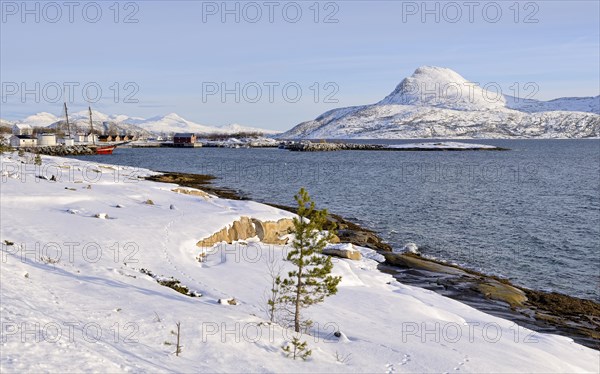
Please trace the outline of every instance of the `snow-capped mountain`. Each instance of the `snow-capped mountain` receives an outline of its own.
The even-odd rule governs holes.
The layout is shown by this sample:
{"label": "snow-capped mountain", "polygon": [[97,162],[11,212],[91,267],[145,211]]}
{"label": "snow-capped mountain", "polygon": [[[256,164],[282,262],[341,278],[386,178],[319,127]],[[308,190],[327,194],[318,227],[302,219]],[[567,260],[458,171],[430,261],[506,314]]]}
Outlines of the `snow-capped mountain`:
{"label": "snow-capped mountain", "polygon": [[[110,132],[129,133],[139,135],[146,135],[167,133],[187,132],[201,134],[233,134],[243,132],[259,132],[265,134],[277,134],[277,131],[232,124],[221,126],[212,126],[199,124],[183,118],[175,113],[160,116],[156,116],[146,119],[139,117],[132,117],[125,115],[110,115],[93,110],[92,115],[94,128],[104,132]],[[41,112],[17,121],[9,121],[3,120],[2,125],[11,126],[15,123],[23,123],[36,127],[65,128],[66,124],[64,118],[45,112]],[[76,127],[77,131],[90,131],[89,114],[87,110],[68,114],[71,126]]]}
{"label": "snow-capped mountain", "polygon": [[212,128],[209,126],[202,125],[185,119],[175,113],[171,113],[163,116],[156,116],[145,120],[139,121],[135,124],[146,130],[156,133],[182,132],[203,133],[211,132]]}
{"label": "snow-capped mountain", "polygon": [[215,134],[219,133],[224,134],[231,134],[243,132],[260,132],[264,134],[272,134],[279,133],[276,131],[243,126],[238,124],[232,124],[221,126],[211,126],[196,123],[183,118],[174,112],[166,115],[149,118],[150,119],[133,122],[138,126],[146,130],[156,133],[183,132],[188,132],[202,134]]}
{"label": "snow-capped mountain", "polygon": [[550,101],[523,100],[489,91],[469,81],[451,69],[425,66],[417,69],[412,76],[404,79],[393,92],[376,104],[334,109],[323,114],[314,120],[305,122],[280,135],[281,138],[519,138],[583,138],[600,136],[599,96],[587,98],[562,98]]}
{"label": "snow-capped mountain", "polygon": [[61,119],[53,114],[46,112],[41,112],[27,117],[20,122],[27,124],[33,127],[45,127],[51,124],[60,120]]}
{"label": "snow-capped mountain", "polygon": [[217,127],[224,133],[240,133],[247,132],[245,133],[259,132],[267,135],[278,134],[282,131],[264,129],[260,128],[244,126],[236,123],[225,125]]}

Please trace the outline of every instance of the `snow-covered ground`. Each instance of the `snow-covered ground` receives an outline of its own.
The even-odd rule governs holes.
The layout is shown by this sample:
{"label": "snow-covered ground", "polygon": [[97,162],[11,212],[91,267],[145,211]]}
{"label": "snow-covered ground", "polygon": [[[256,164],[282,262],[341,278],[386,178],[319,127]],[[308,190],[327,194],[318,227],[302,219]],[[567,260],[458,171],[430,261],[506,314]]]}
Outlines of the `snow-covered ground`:
{"label": "snow-covered ground", "polygon": [[[600,352],[575,344],[570,338],[536,333],[427,290],[404,285],[375,269],[380,256],[367,249],[359,248],[364,257],[359,261],[335,259],[334,272],[344,277],[337,294],[306,313],[316,323],[309,334],[302,337],[313,352],[307,362],[286,358],[281,348],[294,334],[277,326],[266,323],[265,292],[269,287],[267,258],[282,262],[287,247],[266,245],[252,240],[207,249],[204,263],[196,260],[201,251],[196,243],[243,216],[274,221],[292,214],[254,202],[226,200],[214,197],[172,192],[175,186],[138,179],[151,171],[45,156],[41,167],[23,163],[15,153],[2,155],[1,210],[1,318],[0,367],[1,373],[44,372],[343,372],[382,373],[417,372],[600,372]],[[143,267],[159,277],[173,277],[203,297],[189,297],[157,283],[153,278],[138,271]],[[181,322],[181,356],[174,355],[175,323]],[[218,299],[236,298],[238,306],[218,303]],[[36,177],[54,177],[56,181]]]}

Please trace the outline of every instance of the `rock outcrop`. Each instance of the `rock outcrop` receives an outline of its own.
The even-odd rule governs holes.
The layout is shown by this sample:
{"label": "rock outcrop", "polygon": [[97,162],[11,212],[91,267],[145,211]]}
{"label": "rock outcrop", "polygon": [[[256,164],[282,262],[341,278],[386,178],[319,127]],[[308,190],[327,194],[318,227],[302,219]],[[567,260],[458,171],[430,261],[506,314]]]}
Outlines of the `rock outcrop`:
{"label": "rock outcrop", "polygon": [[209,194],[201,190],[188,188],[187,188],[178,187],[171,190],[172,191],[176,193],[183,194],[198,196],[205,198],[209,198]]}
{"label": "rock outcrop", "polygon": [[225,242],[229,244],[239,240],[245,240],[250,238],[257,237],[262,243],[270,244],[283,245],[287,243],[288,239],[281,239],[282,236],[286,235],[293,226],[293,221],[288,218],[284,218],[277,221],[263,221],[256,219],[242,216],[239,220],[235,221],[229,226],[198,242],[196,246],[203,247],[211,247],[218,243]]}
{"label": "rock outcrop", "polygon": [[361,253],[353,247],[352,243],[343,243],[337,244],[329,245],[323,249],[323,254],[342,258],[349,259],[357,261],[361,259]]}

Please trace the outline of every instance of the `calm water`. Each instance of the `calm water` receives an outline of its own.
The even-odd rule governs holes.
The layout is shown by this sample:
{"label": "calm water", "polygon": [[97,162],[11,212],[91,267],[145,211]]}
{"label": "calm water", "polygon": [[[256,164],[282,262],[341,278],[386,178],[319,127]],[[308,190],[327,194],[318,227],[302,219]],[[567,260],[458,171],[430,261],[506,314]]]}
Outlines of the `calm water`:
{"label": "calm water", "polygon": [[[423,254],[488,273],[504,276],[519,284],[536,289],[559,292],[600,301],[600,140],[488,140],[477,142],[511,148],[508,152],[403,152],[345,151],[325,153],[298,153],[275,149],[117,149],[112,156],[80,157],[89,160],[142,167],[158,170],[210,174],[220,177],[215,184],[232,188],[255,200],[293,205],[293,194],[302,186],[306,187],[319,205],[375,230],[395,247],[401,248],[407,242],[415,242]],[[399,144],[409,142],[396,140],[378,143]]]}

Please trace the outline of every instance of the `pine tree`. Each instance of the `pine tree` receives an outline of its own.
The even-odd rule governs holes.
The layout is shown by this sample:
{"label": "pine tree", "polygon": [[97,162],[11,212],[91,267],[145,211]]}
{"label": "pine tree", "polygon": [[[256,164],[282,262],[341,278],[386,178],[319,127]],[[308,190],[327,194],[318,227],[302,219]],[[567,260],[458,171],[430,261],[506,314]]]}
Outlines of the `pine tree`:
{"label": "pine tree", "polygon": [[286,259],[296,267],[288,273],[288,277],[280,280],[280,302],[290,307],[293,314],[294,327],[295,331],[299,332],[304,321],[301,320],[301,310],[317,303],[323,302],[324,298],[335,294],[342,277],[330,275],[333,265],[330,257],[321,255],[323,249],[327,243],[334,235],[333,230],[329,230],[325,235],[322,231],[326,222],[327,210],[315,211],[315,205],[304,188],[301,188],[295,199],[297,203],[297,213],[298,217],[293,219],[295,238],[292,244],[292,249],[288,254]]}
{"label": "pine tree", "polygon": [[41,157],[39,153],[37,153],[34,160],[35,165],[42,165],[42,161]]}
{"label": "pine tree", "polygon": [[282,348],[285,353],[288,357],[292,357],[294,360],[298,357],[302,358],[302,360],[306,360],[308,356],[312,355],[312,350],[307,349],[307,342],[302,342],[297,337],[293,337],[292,341],[288,344]]}

